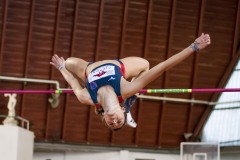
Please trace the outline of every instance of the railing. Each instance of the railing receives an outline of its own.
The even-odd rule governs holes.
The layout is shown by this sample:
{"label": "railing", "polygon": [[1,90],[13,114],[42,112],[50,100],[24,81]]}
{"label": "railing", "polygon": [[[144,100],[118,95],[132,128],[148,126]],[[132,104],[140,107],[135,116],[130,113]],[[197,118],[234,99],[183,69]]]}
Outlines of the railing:
{"label": "railing", "polygon": [[30,122],[29,121],[19,116],[10,117],[6,115],[0,115],[0,118],[13,118],[19,121],[20,121],[20,125],[21,127],[26,129],[29,130],[30,124],[29,126]]}

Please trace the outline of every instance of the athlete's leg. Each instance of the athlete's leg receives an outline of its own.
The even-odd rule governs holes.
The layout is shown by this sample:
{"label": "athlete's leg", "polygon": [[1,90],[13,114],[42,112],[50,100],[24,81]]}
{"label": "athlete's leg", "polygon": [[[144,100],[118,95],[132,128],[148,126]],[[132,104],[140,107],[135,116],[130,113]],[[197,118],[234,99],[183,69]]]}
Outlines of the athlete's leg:
{"label": "athlete's leg", "polygon": [[127,57],[120,60],[123,62],[123,63],[125,67],[125,78],[129,80],[134,79],[135,79],[139,76],[144,72],[148,70],[149,70],[149,62],[145,59],[138,57]]}
{"label": "athlete's leg", "polygon": [[[138,57],[127,57],[127,58],[120,59],[123,63],[125,67],[125,78],[129,80],[133,81],[140,77],[143,73],[149,70],[149,62],[145,59]],[[131,114],[130,110],[133,105],[135,102],[138,96],[134,95],[124,100],[123,105],[125,107],[127,115],[127,124],[134,128],[138,125],[137,124],[132,117]]]}
{"label": "athlete's leg", "polygon": [[86,79],[85,76],[85,70],[87,66],[88,62],[82,59],[73,57],[71,57],[67,59],[65,63],[66,69],[71,72],[74,76],[80,80],[81,84],[85,84]]}
{"label": "athlete's leg", "polygon": [[132,96],[124,100],[123,105],[124,106],[126,110],[127,115],[126,119],[127,117],[127,124],[132,127],[134,128],[138,125],[137,124],[132,117],[131,114],[130,110],[133,105],[137,99],[137,96],[135,95]]}

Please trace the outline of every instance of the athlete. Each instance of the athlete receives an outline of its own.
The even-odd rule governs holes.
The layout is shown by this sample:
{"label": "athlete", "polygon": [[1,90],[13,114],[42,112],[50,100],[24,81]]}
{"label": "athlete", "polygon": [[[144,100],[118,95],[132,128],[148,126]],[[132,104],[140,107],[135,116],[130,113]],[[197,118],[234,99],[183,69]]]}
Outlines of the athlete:
{"label": "athlete", "polygon": [[[178,64],[194,53],[205,48],[211,43],[210,36],[207,34],[203,34],[195,40],[192,44],[180,52],[174,55],[168,59],[158,64],[149,70],[149,64],[147,60],[139,57],[129,57],[118,60],[105,60],[92,63],[87,62],[82,59],[71,57],[65,61],[63,57],[59,58],[57,55],[53,55],[51,64],[57,68],[62,74],[73,90],[76,96],[81,103],[97,107],[98,113],[102,118],[108,127],[113,130],[117,130],[122,128],[127,120],[126,107],[122,107],[120,104],[125,100],[125,105],[128,104],[127,110],[129,114],[130,107],[137,97],[135,95],[148,84],[160,76],[166,71]],[[134,79],[128,82],[132,78]]]}

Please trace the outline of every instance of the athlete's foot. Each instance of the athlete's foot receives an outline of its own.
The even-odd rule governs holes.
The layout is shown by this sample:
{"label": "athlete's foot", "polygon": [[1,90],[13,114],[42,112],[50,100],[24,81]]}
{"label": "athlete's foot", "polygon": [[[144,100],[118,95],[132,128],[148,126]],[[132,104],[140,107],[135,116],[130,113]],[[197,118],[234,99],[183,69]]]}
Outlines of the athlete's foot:
{"label": "athlete's foot", "polygon": [[128,112],[127,115],[127,124],[132,127],[135,128],[136,128],[137,124],[132,117],[130,112]]}
{"label": "athlete's foot", "polygon": [[123,104],[126,110],[127,116],[127,124],[132,127],[134,128],[138,125],[137,124],[134,120],[131,115],[130,110],[137,98],[137,97],[138,96],[134,95],[130,97],[125,100]]}

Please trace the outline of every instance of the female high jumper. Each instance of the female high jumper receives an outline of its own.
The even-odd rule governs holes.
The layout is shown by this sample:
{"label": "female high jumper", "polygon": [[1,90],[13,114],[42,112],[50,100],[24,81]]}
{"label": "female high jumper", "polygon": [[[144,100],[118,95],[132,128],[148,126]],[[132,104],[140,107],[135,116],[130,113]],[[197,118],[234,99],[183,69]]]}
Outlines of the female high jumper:
{"label": "female high jumper", "polygon": [[[203,34],[195,40],[192,44],[183,50],[164,61],[158,64],[149,70],[149,64],[147,60],[139,57],[129,57],[117,60],[105,60],[94,62],[88,62],[82,59],[71,57],[65,61],[63,57],[59,58],[57,55],[53,55],[51,64],[59,70],[74,92],[79,101],[84,104],[96,107],[98,113],[109,128],[113,130],[118,130],[123,127],[127,120],[129,125],[136,128],[136,125],[129,115],[127,119],[126,108],[127,104],[127,111],[129,114],[130,107],[136,98],[136,94],[148,84],[160,76],[166,71],[178,64],[194,53],[205,48],[211,43],[210,36],[207,34]],[[123,107],[119,104],[125,100],[125,107]]]}

